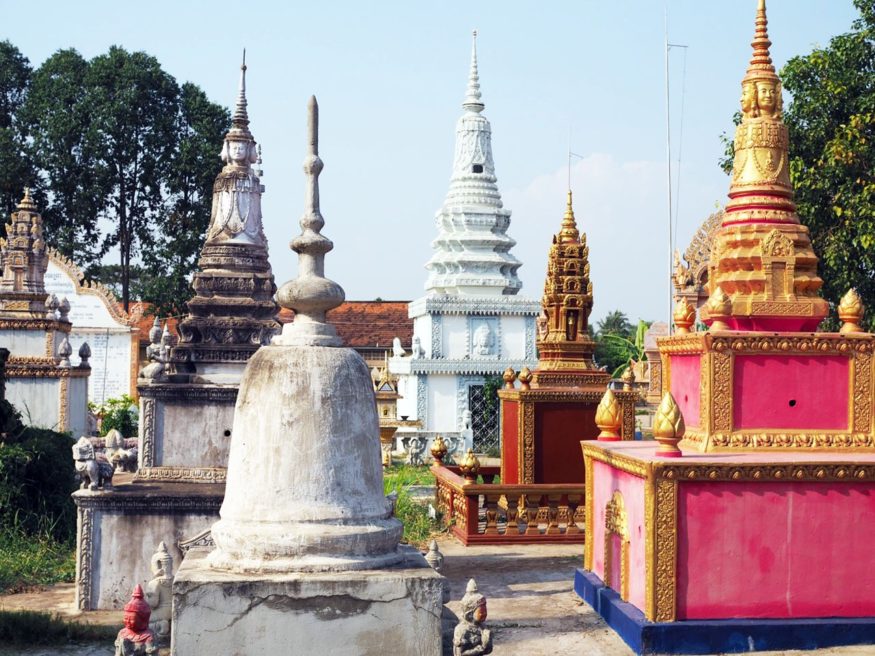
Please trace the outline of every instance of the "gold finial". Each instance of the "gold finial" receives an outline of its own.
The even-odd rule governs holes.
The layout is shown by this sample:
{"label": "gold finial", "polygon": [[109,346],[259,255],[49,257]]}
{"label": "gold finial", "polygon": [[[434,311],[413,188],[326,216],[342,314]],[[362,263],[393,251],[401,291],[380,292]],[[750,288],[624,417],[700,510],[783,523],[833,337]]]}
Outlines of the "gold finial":
{"label": "gold finial", "polygon": [[36,206],[31,196],[31,187],[24,187],[24,194],[22,199],[18,205],[16,209],[23,210],[35,210]]}
{"label": "gold finial", "polygon": [[561,243],[575,242],[579,241],[580,235],[577,227],[572,204],[572,191],[569,189],[567,193],[567,204],[565,213],[562,222],[558,241]]}
{"label": "gold finial", "polygon": [[466,454],[459,463],[460,472],[465,479],[467,484],[475,481],[480,471],[481,463],[474,453],[472,449],[469,448]]}
{"label": "gold finial", "polygon": [[512,367],[508,367],[503,373],[502,377],[505,384],[505,389],[514,389],[514,382],[516,379],[517,375]]}
{"label": "gold finial", "polygon": [[520,371],[518,375],[518,379],[521,384],[521,389],[526,390],[530,389],[530,384],[533,377],[532,373],[528,367],[524,366]]}
{"label": "gold finial", "polygon": [[865,308],[855,288],[851,288],[842,298],[838,306],[838,315],[843,324],[840,329],[840,334],[857,333],[866,332],[859,324],[864,314]]}
{"label": "gold finial", "polygon": [[630,358],[629,364],[623,372],[621,376],[621,380],[623,384],[623,391],[632,391],[635,380],[635,376],[632,364],[632,360]]}
{"label": "gold finial", "polygon": [[678,299],[673,312],[673,318],[675,325],[677,334],[685,334],[690,332],[690,328],[694,325],[696,317],[696,308],[685,298],[683,297]]}
{"label": "gold finial", "polygon": [[716,286],[714,290],[709,297],[705,305],[705,309],[708,316],[712,321],[710,326],[710,330],[730,330],[729,326],[725,320],[732,315],[732,303],[729,297],[720,286]]}
{"label": "gold finial", "polygon": [[443,460],[446,456],[448,452],[448,448],[444,439],[441,435],[437,435],[432,443],[430,450],[432,456],[436,464],[443,464]]}
{"label": "gold finial", "polygon": [[616,441],[620,440],[620,432],[622,424],[622,409],[611,389],[607,389],[596,409],[595,422],[598,427],[601,431],[597,439],[601,441]]}
{"label": "gold finial", "polygon": [[656,455],[667,457],[680,457],[682,453],[677,445],[684,435],[685,431],[684,418],[671,392],[666,391],[656,412],[653,425],[653,435],[660,445],[656,451]]}

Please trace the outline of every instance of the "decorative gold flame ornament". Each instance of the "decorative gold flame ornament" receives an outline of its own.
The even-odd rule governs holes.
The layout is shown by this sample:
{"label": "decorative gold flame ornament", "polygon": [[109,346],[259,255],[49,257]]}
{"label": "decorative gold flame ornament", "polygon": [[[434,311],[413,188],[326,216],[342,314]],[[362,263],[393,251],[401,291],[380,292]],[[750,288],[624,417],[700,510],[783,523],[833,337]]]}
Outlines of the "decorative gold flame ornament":
{"label": "decorative gold flame ornament", "polygon": [[711,321],[710,330],[714,331],[723,330],[729,330],[730,326],[726,322],[729,317],[732,310],[732,304],[731,300],[721,287],[717,286],[710,296],[703,308],[703,316],[707,313],[710,317]]}
{"label": "decorative gold flame ornament", "polygon": [[632,391],[635,380],[635,377],[633,369],[631,359],[629,363],[624,371],[621,376],[621,380],[623,384],[623,391]]}
{"label": "decorative gold flame ornament", "polygon": [[611,389],[607,389],[600,402],[596,410],[595,419],[595,423],[601,431],[597,438],[600,441],[619,441],[621,438],[620,433],[622,425],[622,408]]}
{"label": "decorative gold flame ornament", "polygon": [[[752,59],[742,83],[742,121],[736,130],[734,145],[734,164],[728,202],[721,227],[717,233],[709,266],[709,284],[712,292],[720,286],[731,299],[731,310],[726,321],[732,330],[764,330],[813,331],[828,311],[828,303],[817,295],[823,281],[817,276],[817,258],[812,248],[808,229],[801,224],[794,204],[788,164],[788,131],[782,120],[782,87],[770,57],[765,0],[760,0],[757,12]],[[701,320],[710,325],[715,319],[710,307],[704,306]]]}
{"label": "decorative gold flame ornament", "polygon": [[472,449],[469,448],[466,454],[459,463],[460,472],[467,482],[470,483],[476,481],[478,475],[480,470],[481,464],[479,460],[474,453]]}
{"label": "decorative gold flame ornament", "polygon": [[688,299],[682,297],[678,299],[673,311],[673,319],[676,329],[676,334],[686,334],[692,332],[690,330],[695,323],[696,315],[696,308],[690,303]]}
{"label": "decorative gold flame ornament", "polygon": [[524,366],[520,371],[518,375],[518,379],[521,385],[521,389],[526,390],[530,389],[530,384],[532,380],[533,376],[532,372],[528,368]]}
{"label": "decorative gold flame ornament", "polygon": [[681,457],[682,453],[677,445],[683,437],[685,432],[685,423],[680,409],[671,393],[666,391],[654,417],[653,432],[654,437],[659,443],[655,455],[666,457]]}
{"label": "decorative gold flame ornament", "polygon": [[516,379],[517,375],[512,367],[508,367],[503,373],[502,377],[505,384],[505,389],[514,389],[514,382]]}
{"label": "decorative gold flame ornament", "polygon": [[441,435],[437,435],[433,441],[430,450],[430,452],[436,464],[443,464],[443,460],[446,456],[448,452],[447,444]]}
{"label": "decorative gold flame ornament", "polygon": [[548,269],[542,301],[543,313],[537,339],[539,358],[535,382],[536,388],[542,380],[549,385],[550,372],[569,371],[593,372],[596,368],[592,360],[595,344],[588,334],[588,319],[592,309],[593,299],[586,236],[577,229],[572,203],[572,194],[569,189],[567,197],[567,207],[558,233],[554,234],[548,255]]}
{"label": "decorative gold flame ornament", "polygon": [[851,288],[842,298],[837,308],[839,318],[843,323],[839,331],[841,334],[854,333],[862,333],[866,331],[859,324],[863,317],[865,308],[855,288]]}

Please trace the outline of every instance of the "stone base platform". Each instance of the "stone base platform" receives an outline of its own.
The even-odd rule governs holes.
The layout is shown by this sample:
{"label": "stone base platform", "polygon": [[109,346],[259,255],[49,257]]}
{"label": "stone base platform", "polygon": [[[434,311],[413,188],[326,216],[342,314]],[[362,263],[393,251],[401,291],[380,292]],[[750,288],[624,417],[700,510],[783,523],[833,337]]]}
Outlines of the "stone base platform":
{"label": "stone base platform", "polygon": [[176,564],[183,560],[178,543],[192,538],[211,526],[217,520],[224,493],[224,484],[189,483],[159,483],[134,481],[131,474],[115,475],[113,491],[79,490],[73,494],[78,516],[77,531],[76,596],[75,603],[77,610],[120,610],[129,601],[131,592],[137,583],[143,584],[152,578],[150,560],[159,543],[164,541]]}
{"label": "stone base platform", "polygon": [[356,656],[395,654],[414,656],[441,656],[441,623],[443,578],[428,566],[421,554],[411,548],[402,547],[406,557],[398,566],[382,569],[332,573],[243,574],[214,570],[205,562],[209,551],[193,549],[188,553],[173,582],[172,654],[179,656],[198,654],[222,654],[226,656],[265,654]]}
{"label": "stone base platform", "polygon": [[624,601],[596,575],[577,567],[574,582],[575,592],[600,615],[636,654],[704,654],[735,653],[768,650],[803,649],[807,650],[847,645],[875,645],[875,618],[771,619],[694,620],[672,622],[649,622],[641,611],[630,603]]}

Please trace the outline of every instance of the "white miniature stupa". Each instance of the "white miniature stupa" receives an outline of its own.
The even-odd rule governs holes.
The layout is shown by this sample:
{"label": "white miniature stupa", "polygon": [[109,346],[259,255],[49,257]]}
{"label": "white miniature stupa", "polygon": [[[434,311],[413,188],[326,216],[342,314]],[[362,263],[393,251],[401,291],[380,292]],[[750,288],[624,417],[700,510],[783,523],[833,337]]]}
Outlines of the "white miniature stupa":
{"label": "white miniature stupa", "polygon": [[[430,440],[438,433],[451,439],[457,449],[474,446],[483,449],[497,445],[497,412],[484,411],[484,407],[497,409],[498,403],[483,402],[482,393],[487,376],[497,376],[507,368],[535,367],[535,320],[540,310],[540,303],[517,295],[523,285],[516,273],[522,264],[510,251],[516,242],[508,235],[511,211],[503,206],[495,172],[490,123],[485,116],[479,77],[475,32],[463,114],[457,122],[453,169],[448,193],[435,219],[439,235],[433,242],[434,254],[426,265],[429,272],[425,296],[409,304],[409,316],[415,320],[412,356],[390,360],[390,372],[400,376],[398,414],[419,420],[424,436]],[[401,440],[411,432],[398,431],[397,435]]]}

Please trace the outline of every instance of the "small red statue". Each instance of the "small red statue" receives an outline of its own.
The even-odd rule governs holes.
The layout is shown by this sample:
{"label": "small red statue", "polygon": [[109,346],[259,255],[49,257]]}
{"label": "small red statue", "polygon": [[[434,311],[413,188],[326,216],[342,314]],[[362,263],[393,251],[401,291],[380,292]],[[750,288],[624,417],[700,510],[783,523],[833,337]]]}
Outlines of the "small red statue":
{"label": "small red statue", "polygon": [[144,592],[138,583],[133,591],[131,599],[124,607],[124,627],[118,634],[115,644],[115,656],[136,656],[158,654],[154,632],[148,628],[151,614],[151,609],[149,605],[144,599]]}

